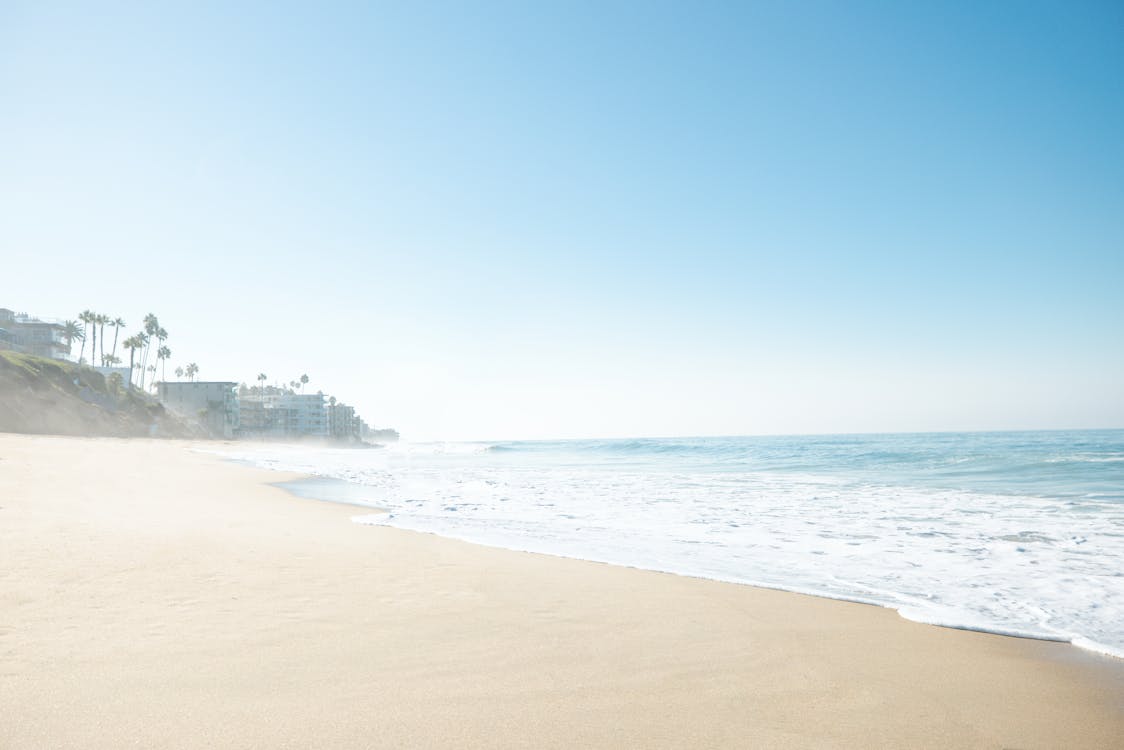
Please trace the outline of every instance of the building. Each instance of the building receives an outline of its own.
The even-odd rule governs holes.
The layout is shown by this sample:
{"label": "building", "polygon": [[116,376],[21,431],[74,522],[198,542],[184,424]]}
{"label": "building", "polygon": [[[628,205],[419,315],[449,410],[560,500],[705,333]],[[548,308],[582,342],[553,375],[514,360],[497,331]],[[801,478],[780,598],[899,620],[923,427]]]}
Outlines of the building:
{"label": "building", "polygon": [[254,388],[244,385],[239,390],[240,425],[237,436],[250,439],[293,440],[317,438],[343,442],[361,442],[369,427],[352,406],[337,402],[335,398],[328,400],[323,393],[303,394],[272,386]]}
{"label": "building", "polygon": [[323,394],[296,394],[288,392],[271,392],[252,394],[244,392],[240,399],[240,435],[244,437],[257,437],[277,439],[296,439],[308,437],[328,437],[330,433],[328,408]]}
{"label": "building", "polygon": [[316,394],[285,394],[278,397],[276,409],[276,418],[285,435],[292,437],[327,437],[329,433],[325,397],[321,392]]}
{"label": "building", "polygon": [[243,395],[239,396],[239,433],[243,436],[253,436],[262,437],[274,433],[273,419],[275,402],[275,398],[258,396]]}
{"label": "building", "polygon": [[354,407],[341,403],[334,403],[327,406],[329,434],[334,438],[345,440],[354,438],[359,440],[360,434],[360,420],[357,415]]}
{"label": "building", "polygon": [[239,437],[281,440],[287,437],[286,432],[289,420],[288,412],[278,408],[282,392],[271,388],[267,392],[254,394],[243,389],[239,396],[240,420]]}
{"label": "building", "polygon": [[71,347],[65,336],[65,326],[60,322],[32,317],[24,313],[16,313],[10,309],[0,308],[0,348],[55,359],[66,359],[70,355]]}
{"label": "building", "polygon": [[221,381],[197,381],[195,382],[161,382],[157,384],[158,398],[165,407],[180,414],[198,421],[215,437],[231,438],[240,427],[240,409],[239,400],[236,393],[237,383]]}

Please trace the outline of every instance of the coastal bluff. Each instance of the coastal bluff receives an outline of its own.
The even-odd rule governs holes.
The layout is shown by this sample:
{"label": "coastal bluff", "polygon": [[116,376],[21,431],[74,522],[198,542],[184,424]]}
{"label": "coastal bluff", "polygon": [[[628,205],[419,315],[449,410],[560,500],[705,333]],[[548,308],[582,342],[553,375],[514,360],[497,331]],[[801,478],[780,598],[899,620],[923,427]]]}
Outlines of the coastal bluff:
{"label": "coastal bluff", "polygon": [[106,377],[95,369],[69,362],[9,351],[0,351],[0,432],[67,435],[78,436],[191,438],[204,436],[201,428],[168,411],[155,399],[122,383],[119,377]]}

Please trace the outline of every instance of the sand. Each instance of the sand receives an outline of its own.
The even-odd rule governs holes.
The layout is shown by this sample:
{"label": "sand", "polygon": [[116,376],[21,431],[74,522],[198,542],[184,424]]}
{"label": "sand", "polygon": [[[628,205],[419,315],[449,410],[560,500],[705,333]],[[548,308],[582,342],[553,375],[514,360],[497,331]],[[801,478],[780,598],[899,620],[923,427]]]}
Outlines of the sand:
{"label": "sand", "polygon": [[1107,748],[1124,746],[1124,663],[1064,645],[913,624],[881,608],[572,560],[480,547],[427,535],[348,522],[356,508],[297,498],[273,485],[286,476],[228,463],[177,442],[0,435],[0,748],[184,748],[553,747]]}

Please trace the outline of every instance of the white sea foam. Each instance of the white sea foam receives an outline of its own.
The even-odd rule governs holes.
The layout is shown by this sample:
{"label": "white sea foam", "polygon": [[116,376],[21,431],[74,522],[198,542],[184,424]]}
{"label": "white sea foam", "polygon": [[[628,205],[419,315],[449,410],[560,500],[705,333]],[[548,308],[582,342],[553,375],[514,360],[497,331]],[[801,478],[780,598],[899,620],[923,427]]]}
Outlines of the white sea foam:
{"label": "white sea foam", "polygon": [[271,468],[304,472],[364,484],[370,503],[388,512],[355,516],[355,521],[439,534],[476,543],[789,590],[892,607],[908,619],[945,626],[1064,641],[1124,658],[1124,505],[1114,498],[1052,497],[882,483],[822,472],[762,471],[708,461],[681,460],[669,454],[606,462],[575,451],[516,457],[490,451],[485,444],[444,444],[366,451],[268,447],[227,454]]}

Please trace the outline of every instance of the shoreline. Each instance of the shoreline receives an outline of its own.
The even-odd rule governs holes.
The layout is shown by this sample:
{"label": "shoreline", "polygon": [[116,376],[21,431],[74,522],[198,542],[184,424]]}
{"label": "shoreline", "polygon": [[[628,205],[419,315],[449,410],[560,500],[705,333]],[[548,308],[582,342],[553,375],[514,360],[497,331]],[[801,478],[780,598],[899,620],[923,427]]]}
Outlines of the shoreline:
{"label": "shoreline", "polygon": [[430,534],[353,523],[331,502],[310,503],[274,485],[300,476],[238,465],[179,442],[4,435],[0,439],[0,698],[15,719],[0,726],[0,746],[307,747],[421,746],[768,747],[1105,747],[1124,734],[1124,669],[1118,661],[1071,645],[917,624],[890,610],[808,595],[466,543]]}
{"label": "shoreline", "polygon": [[[411,533],[431,534],[439,538],[524,554],[543,555],[560,559],[583,561],[623,568],[787,593],[829,600],[870,606],[891,611],[906,621],[929,626],[1019,639],[1064,644],[1124,667],[1124,653],[1107,646],[1090,641],[1085,646],[1076,639],[1006,629],[935,622],[918,617],[909,617],[896,606],[873,599],[745,580],[717,577],[580,556],[490,543],[469,538],[442,534],[437,532],[386,526]],[[279,481],[272,484],[295,496],[304,499],[350,506],[370,510],[370,520],[364,520],[365,516],[352,516],[351,521],[362,525],[387,526],[375,518],[378,514],[393,515],[390,511],[364,499],[365,485],[340,478],[311,474],[303,474],[297,478]],[[243,465],[259,469],[263,468],[241,459],[225,459]]]}

